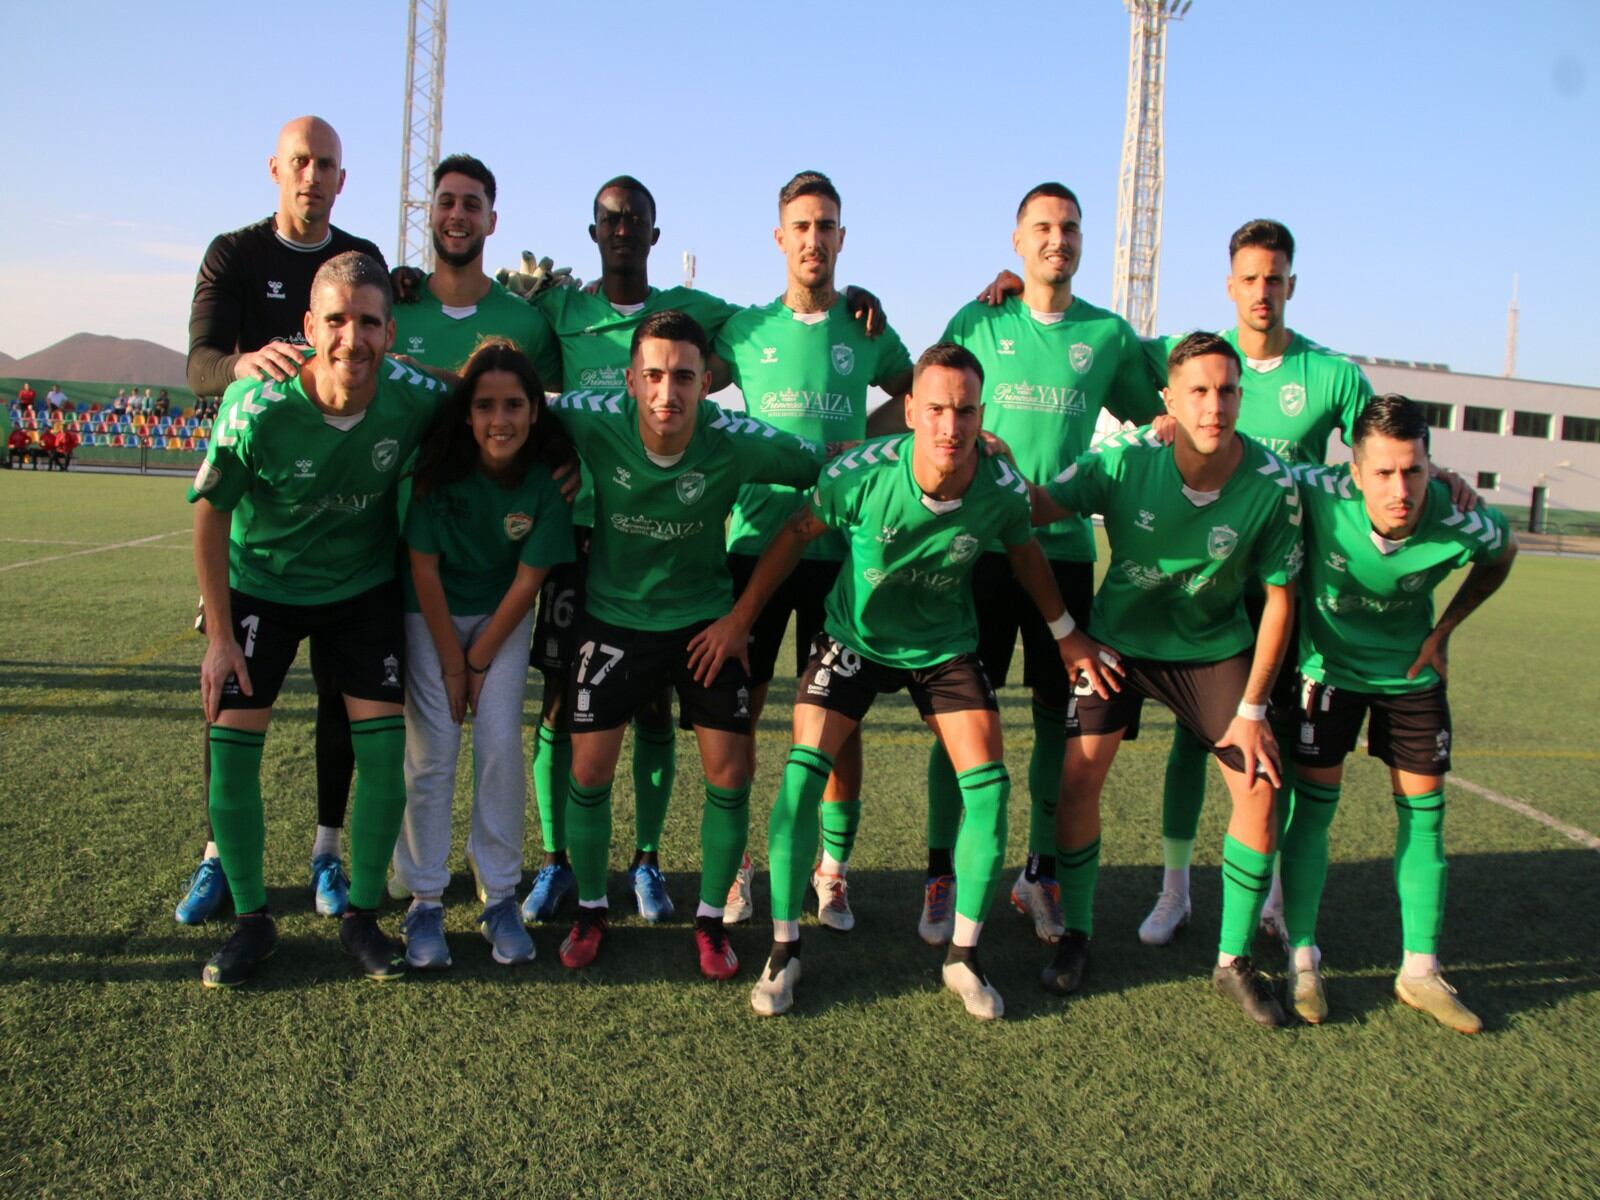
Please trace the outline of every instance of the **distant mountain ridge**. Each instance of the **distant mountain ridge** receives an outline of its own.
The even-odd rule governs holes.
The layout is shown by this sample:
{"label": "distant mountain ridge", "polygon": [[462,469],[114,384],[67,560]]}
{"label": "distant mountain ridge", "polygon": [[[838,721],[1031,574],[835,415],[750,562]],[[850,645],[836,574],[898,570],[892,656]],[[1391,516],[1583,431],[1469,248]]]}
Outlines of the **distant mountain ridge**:
{"label": "distant mountain ridge", "polygon": [[13,357],[0,351],[0,369],[8,366],[16,361]]}
{"label": "distant mountain ridge", "polygon": [[41,392],[51,383],[73,381],[174,388],[186,388],[185,355],[144,339],[128,339],[88,333],[77,333],[37,352],[15,360],[0,354],[5,375],[33,381]]}

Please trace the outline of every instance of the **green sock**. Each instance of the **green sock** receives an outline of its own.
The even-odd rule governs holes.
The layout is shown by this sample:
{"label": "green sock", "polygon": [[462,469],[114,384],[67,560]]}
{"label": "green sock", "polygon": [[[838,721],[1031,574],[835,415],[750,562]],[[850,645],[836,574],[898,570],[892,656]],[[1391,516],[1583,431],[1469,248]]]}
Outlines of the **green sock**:
{"label": "green sock", "polygon": [[804,898],[805,878],[811,869],[817,846],[818,807],[833,767],[833,758],[813,747],[795,744],[790,749],[778,795],[769,820],[768,860],[772,894],[772,912],[774,921],[796,921],[800,918]]}
{"label": "green sock", "polygon": [[820,819],[822,843],[824,851],[842,864],[847,864],[852,854],[860,819],[861,804],[859,800],[822,802]]}
{"label": "green sock", "polygon": [[603,901],[606,897],[607,869],[612,829],[611,782],[591,789],[581,787],[569,775],[567,821],[569,836],[570,861],[576,877],[580,901]]}
{"label": "green sock", "polygon": [[700,901],[712,907],[723,908],[747,847],[750,785],[748,780],[743,787],[736,789],[718,788],[707,782],[700,832],[702,859]]}
{"label": "green sock", "polygon": [[1448,868],[1443,847],[1444,792],[1437,790],[1418,796],[1394,795],[1398,819],[1395,858],[1395,880],[1400,902],[1404,950],[1411,953],[1436,954],[1443,921]]}
{"label": "green sock", "polygon": [[961,789],[952,765],[942,745],[936,741],[930,753],[927,777],[928,789],[927,840],[929,850],[950,850],[955,846],[961,821]]}
{"label": "green sock", "polygon": [[1097,836],[1090,844],[1072,849],[1056,848],[1057,882],[1060,888],[1060,897],[1064,927],[1093,936],[1093,907],[1100,860],[1101,839]]}
{"label": "green sock", "polygon": [[633,777],[635,796],[635,848],[650,853],[658,850],[674,784],[676,735],[672,727],[662,730],[645,727],[634,722]]}
{"label": "green sock", "polygon": [[1328,870],[1328,830],[1335,813],[1340,794],[1339,785],[1329,787],[1299,779],[1285,794],[1288,817],[1280,844],[1280,871],[1283,893],[1285,922],[1293,947],[1315,945],[1317,917]]}
{"label": "green sock", "polygon": [[1170,845],[1164,845],[1164,860],[1168,869],[1183,869],[1189,865],[1200,816],[1204,805],[1209,753],[1194,733],[1181,724],[1176,727],[1166,767],[1162,806],[1162,836]]}
{"label": "green sock", "polygon": [[566,818],[567,790],[572,754],[570,733],[558,731],[541,723],[536,732],[536,749],[531,772],[541,829],[543,849],[549,854],[567,850]]}
{"label": "green sock", "polygon": [[1253,850],[1229,835],[1225,836],[1222,861],[1223,897],[1219,952],[1240,956],[1248,955],[1271,882],[1273,855]]}
{"label": "green sock", "polygon": [[356,908],[376,909],[384,896],[386,876],[403,820],[406,802],[404,773],[405,717],[396,715],[350,722],[356,770],[352,810],[349,818],[350,866],[349,903]]}
{"label": "green sock", "polygon": [[1055,850],[1055,816],[1061,781],[1066,746],[1065,711],[1051,708],[1034,700],[1032,707],[1032,719],[1035,742],[1030,759],[1028,781],[1030,800],[1029,854],[1052,855]]}
{"label": "green sock", "polygon": [[233,899],[236,913],[247,913],[266,906],[264,880],[264,816],[260,785],[260,770],[265,734],[213,725],[208,728],[208,754],[211,762],[208,806],[213,835]]}
{"label": "green sock", "polygon": [[1003,762],[988,762],[967,770],[956,776],[967,817],[963,822],[955,845],[956,905],[958,914],[976,922],[984,921],[1000,881],[1007,838],[1008,802],[1011,786],[1010,776]]}

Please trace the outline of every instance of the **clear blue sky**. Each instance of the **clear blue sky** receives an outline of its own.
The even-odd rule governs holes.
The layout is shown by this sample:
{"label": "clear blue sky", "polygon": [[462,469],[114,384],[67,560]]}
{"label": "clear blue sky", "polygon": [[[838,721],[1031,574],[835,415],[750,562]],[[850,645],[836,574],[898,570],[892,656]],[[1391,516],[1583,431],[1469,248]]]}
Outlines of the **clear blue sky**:
{"label": "clear blue sky", "polygon": [[[1011,254],[1014,205],[1031,184],[1054,177],[1077,189],[1085,209],[1085,258],[1075,289],[1088,300],[1109,304],[1129,20],[1116,0],[1024,4],[864,3],[507,4],[454,0],[447,47],[444,150],[477,153],[500,177],[500,232],[488,242],[491,270],[530,248],[591,277],[599,268],[586,234],[592,192],[606,176],[630,171],[651,186],[661,207],[652,281],[676,283],[684,249],[699,255],[699,286],[739,302],[767,302],[783,288],[782,261],[771,240],[777,188],[798,168],[824,169],[842,189],[848,238],[840,274],[875,289],[915,353]],[[1520,376],[1599,384],[1600,2],[1284,4],[1281,0],[1199,0],[1169,36],[1165,218],[1159,324],[1163,331],[1233,323],[1223,288],[1228,233],[1253,215],[1282,218],[1300,241],[1291,325],[1346,352],[1449,363],[1457,371],[1500,373],[1512,272],[1521,273]],[[0,350],[20,357],[81,329],[183,346],[194,270],[210,236],[268,215],[276,198],[264,164],[284,119],[314,111],[341,131],[349,179],[333,220],[395,252],[407,6],[400,0],[268,9],[253,5],[0,2],[10,67],[0,106],[0,143],[11,166],[0,202]]]}

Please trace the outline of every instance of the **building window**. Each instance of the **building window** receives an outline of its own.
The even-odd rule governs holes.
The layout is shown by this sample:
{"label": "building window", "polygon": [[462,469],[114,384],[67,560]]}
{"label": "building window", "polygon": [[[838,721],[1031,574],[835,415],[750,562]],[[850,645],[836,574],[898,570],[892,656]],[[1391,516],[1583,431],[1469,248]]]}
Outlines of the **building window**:
{"label": "building window", "polygon": [[1517,411],[1513,413],[1512,434],[1516,436],[1550,439],[1551,419],[1549,414],[1531,412]]}
{"label": "building window", "polygon": [[1481,491],[1493,491],[1498,490],[1500,476],[1498,472],[1486,471],[1478,471],[1477,476],[1476,488]]}
{"label": "building window", "polygon": [[1424,412],[1427,425],[1431,428],[1449,430],[1453,427],[1453,406],[1445,404],[1423,401],[1417,401],[1418,405]]}
{"label": "building window", "polygon": [[1503,430],[1503,410],[1491,408],[1469,406],[1464,407],[1463,413],[1462,430],[1466,432],[1478,432],[1500,434]]}
{"label": "building window", "polygon": [[1562,440],[1596,443],[1600,441],[1600,419],[1583,417],[1564,416],[1562,423]]}

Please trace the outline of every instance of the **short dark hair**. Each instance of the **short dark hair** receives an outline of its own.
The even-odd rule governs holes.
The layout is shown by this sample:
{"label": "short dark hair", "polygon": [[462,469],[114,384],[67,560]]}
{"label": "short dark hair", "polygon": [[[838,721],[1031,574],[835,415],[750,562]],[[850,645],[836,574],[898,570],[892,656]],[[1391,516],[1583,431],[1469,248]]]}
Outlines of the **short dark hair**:
{"label": "short dark hair", "polygon": [[1369,400],[1355,420],[1351,433],[1352,448],[1357,447],[1369,436],[1374,434],[1402,441],[1422,440],[1427,450],[1430,439],[1430,431],[1425,411],[1421,405],[1411,399],[1399,394],[1390,393],[1377,396]]}
{"label": "short dark hair", "polygon": [[1026,193],[1018,207],[1016,220],[1020,221],[1029,203],[1035,198],[1045,196],[1070,201],[1078,211],[1081,219],[1083,211],[1082,206],[1076,195],[1071,189],[1060,183],[1051,181],[1038,184]]}
{"label": "short dark hair", "polygon": [[609,179],[598,188],[591,208],[597,216],[599,196],[605,191],[614,188],[623,189],[641,194],[649,202],[652,225],[654,222],[658,211],[653,195],[648,188],[633,176],[624,174]]}
{"label": "short dark hair", "polygon": [[805,195],[817,195],[832,200],[842,213],[842,201],[837,190],[827,175],[817,171],[801,171],[795,175],[780,189],[779,198],[780,217],[784,208],[793,201]]}
{"label": "short dark hair", "polygon": [[1218,355],[1231,359],[1237,370],[1242,370],[1242,365],[1238,352],[1227,340],[1214,333],[1203,331],[1196,331],[1185,336],[1170,352],[1167,359],[1168,375],[1179,366],[1194,358],[1210,355]]}
{"label": "short dark hair", "polygon": [[939,342],[926,349],[916,361],[913,373],[913,390],[925,370],[931,367],[940,367],[970,371],[975,374],[981,387],[985,377],[982,364],[972,352],[964,347],[951,342]]}
{"label": "short dark hair", "polygon": [[1271,219],[1254,219],[1247,222],[1234,232],[1229,243],[1229,261],[1242,249],[1248,247],[1262,248],[1271,252],[1283,252],[1292,266],[1294,256],[1295,244],[1290,230],[1282,223]]}
{"label": "short dark hair", "polygon": [[491,210],[494,206],[496,199],[496,180],[491,170],[480,160],[470,155],[462,154],[452,154],[441,161],[433,172],[433,188],[436,192],[441,180],[447,173],[459,173],[475,180],[483,185]]}
{"label": "short dark hair", "polygon": [[361,251],[351,250],[339,254],[323,263],[314,276],[310,291],[313,298],[322,287],[331,284],[342,284],[353,289],[365,286],[376,287],[383,297],[385,317],[392,316],[393,295],[389,274],[380,262]]}
{"label": "short dark hair", "polygon": [[709,341],[703,327],[694,318],[679,310],[670,309],[654,313],[646,317],[635,330],[630,345],[630,359],[637,354],[640,344],[647,339],[658,339],[692,344],[699,350],[703,363],[709,362]]}

